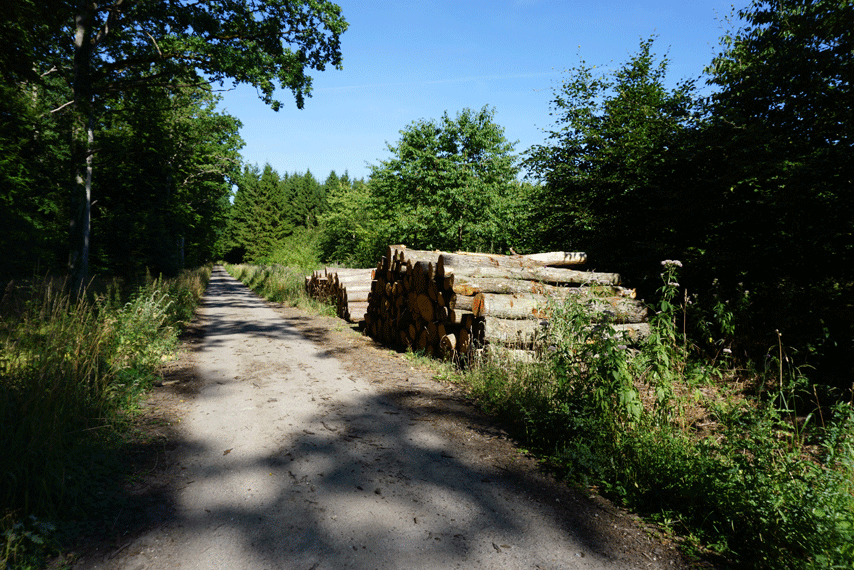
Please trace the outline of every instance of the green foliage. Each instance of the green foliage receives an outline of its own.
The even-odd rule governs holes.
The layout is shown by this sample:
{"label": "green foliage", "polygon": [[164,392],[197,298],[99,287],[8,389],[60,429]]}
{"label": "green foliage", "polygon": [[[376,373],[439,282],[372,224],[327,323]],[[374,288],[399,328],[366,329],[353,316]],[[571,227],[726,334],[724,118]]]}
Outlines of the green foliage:
{"label": "green foliage", "polygon": [[44,567],[46,556],[54,552],[56,528],[54,524],[43,521],[32,515],[22,519],[17,519],[7,514],[0,521],[0,570],[27,569]]}
{"label": "green foliage", "polygon": [[307,272],[294,267],[278,265],[252,265],[244,264],[230,265],[226,264],[225,269],[234,277],[242,282],[259,295],[271,301],[286,304],[330,316],[335,316],[335,309],[330,305],[318,301],[308,296],[305,289],[305,279]]}
{"label": "green foliage", "polygon": [[[666,90],[667,57],[657,62],[649,39],[641,43],[639,52],[610,75],[581,62],[556,92],[551,106],[557,123],[548,132],[548,144],[530,148],[524,163],[533,177],[542,181],[537,201],[557,205],[530,219],[536,242],[543,248],[584,250],[602,267],[615,268],[648,299],[654,294],[659,258],[679,258],[689,263],[682,285],[692,292],[708,290],[712,282],[716,295],[700,295],[703,311],[682,326],[704,349],[720,353],[725,348],[740,359],[759,360],[778,329],[803,363],[814,365],[816,378],[840,391],[849,389],[854,333],[851,298],[854,243],[850,203],[854,159],[851,155],[851,25],[854,21],[854,2],[757,0],[738,13],[745,25],[724,38],[721,52],[707,69],[715,92],[705,100],[697,98],[692,80]],[[739,336],[725,334],[718,346],[708,345],[710,318],[723,310],[739,321]],[[734,321],[720,325],[734,332]]]}
{"label": "green foliage", "polygon": [[[507,421],[536,453],[548,459],[568,477],[584,485],[595,486],[676,531],[717,552],[741,568],[846,568],[854,564],[854,414],[849,403],[798,417],[792,400],[803,381],[795,369],[788,372],[781,362],[773,360],[772,390],[753,400],[704,397],[698,386],[726,388],[719,380],[737,372],[698,361],[677,326],[688,307],[679,301],[678,261],[664,262],[661,302],[652,323],[653,333],[648,341],[633,351],[625,347],[608,326],[595,326],[572,304],[554,308],[546,360],[532,364],[485,363],[463,378],[485,409]],[[696,433],[686,409],[706,409],[716,428],[709,434]]]}
{"label": "green foliage", "polygon": [[854,119],[851,101],[854,96],[850,74],[854,59],[850,29],[854,23],[854,4],[850,1],[756,1],[738,13],[744,27],[730,32],[722,41],[722,50],[709,67],[710,83],[718,88],[709,102],[710,123],[696,139],[698,184],[707,187],[717,203],[707,231],[704,279],[717,278],[731,289],[739,282],[752,291],[754,331],[773,341],[773,331],[778,328],[828,382],[847,390],[852,369],[850,355],[854,345],[854,321],[851,303],[854,260],[854,218],[850,207],[854,162],[851,126]]}
{"label": "green foliage", "polygon": [[176,275],[186,265],[195,266],[211,261],[217,252],[215,248],[224,224],[231,179],[237,176],[240,159],[238,152],[243,144],[238,134],[239,121],[214,109],[219,99],[207,89],[176,88],[172,90],[137,90],[124,95],[105,116],[100,136],[104,147],[100,154],[98,174],[99,197],[93,206],[93,225],[92,266],[96,271],[139,279],[147,268],[156,274]]}
{"label": "green foliage", "polygon": [[391,236],[385,222],[373,208],[374,202],[370,185],[360,181],[340,180],[338,184],[332,186],[328,198],[328,210],[319,218],[322,231],[320,246],[323,260],[351,267],[371,267],[375,265],[391,241]]}
{"label": "green foliage", "polygon": [[320,267],[321,252],[320,247],[320,230],[316,228],[309,228],[299,227],[274,250],[267,259],[269,263],[293,268],[304,274],[308,273]]}
{"label": "green foliage", "polygon": [[638,54],[610,75],[602,74],[582,61],[554,94],[551,111],[557,122],[547,133],[549,144],[530,148],[524,163],[532,175],[545,183],[540,201],[554,206],[544,211],[540,225],[540,240],[545,247],[570,248],[589,252],[598,263],[612,264],[626,270],[668,254],[669,234],[675,231],[677,220],[683,217],[688,196],[675,174],[680,168],[680,142],[682,133],[696,124],[693,82],[688,81],[669,91],[664,86],[668,62],[666,57],[657,63],[652,52],[653,39],[641,42]]}
{"label": "green foliage", "polygon": [[[69,296],[62,282],[43,280],[28,287],[9,285],[0,304],[0,431],[4,436],[4,444],[0,450],[0,514],[17,513],[54,518],[73,517],[87,509],[89,499],[97,490],[100,477],[117,469],[111,462],[127,418],[164,357],[174,348],[179,320],[191,313],[210,277],[210,268],[185,273],[178,281],[156,281],[141,288],[124,304],[116,285],[107,286],[105,294],[91,292],[80,298]],[[16,514],[4,531],[15,528],[21,517]]]}
{"label": "green foliage", "polygon": [[65,119],[48,113],[63,93],[53,93],[35,85],[28,93],[16,85],[0,85],[0,185],[3,189],[0,195],[0,248],[7,253],[0,275],[18,277],[31,277],[34,270],[44,271],[56,266],[62,258],[61,245],[67,225],[65,204],[67,184],[63,184],[69,157],[66,131],[68,124]]}
{"label": "green foliage", "polygon": [[[14,181],[4,210],[17,232],[38,233],[44,223],[43,195],[66,221],[62,226],[50,218],[50,233],[70,227],[69,265],[75,277],[73,287],[79,291],[89,270],[90,241],[96,270],[113,270],[128,259],[137,278],[141,266],[174,275],[184,265],[210,260],[219,237],[231,172],[235,165],[237,120],[211,112],[209,84],[228,80],[253,85],[263,100],[277,111],[281,103],[273,98],[277,87],[291,91],[299,108],[311,94],[312,80],[307,71],[341,66],[340,35],[348,28],[338,6],[327,1],[282,0],[182,3],[140,2],[104,4],[22,0],[3,7],[5,49],[0,59],[3,105],[0,156],[26,159],[21,167],[0,164],[0,182]],[[37,261],[55,266],[57,254],[38,243],[22,252],[22,264],[31,272]],[[44,150],[58,131],[63,144]],[[131,234],[127,239],[116,238],[122,229]],[[19,113],[29,105],[35,113]],[[58,180],[62,194],[54,196]],[[54,250],[57,236],[49,235]]]}
{"label": "green foliage", "polygon": [[269,262],[274,258],[286,260],[290,255],[286,250],[292,246],[297,246],[294,259],[298,259],[300,266],[317,264],[317,256],[314,229],[327,206],[327,191],[329,184],[320,185],[309,171],[304,174],[280,175],[268,163],[262,171],[256,166],[245,166],[243,174],[237,181],[237,191],[229,216],[227,235],[228,261]]}
{"label": "green foliage", "polygon": [[159,280],[140,292],[117,313],[113,327],[113,344],[110,361],[112,368],[121,374],[125,370],[133,371],[137,375],[149,376],[161,362],[161,357],[174,348],[177,336],[176,331],[166,323],[171,303],[168,294],[161,292]]}
{"label": "green foliage", "polygon": [[414,122],[401,131],[401,140],[387,148],[393,156],[372,167],[369,184],[375,217],[381,220],[380,226],[390,241],[421,249],[464,250],[496,252],[505,250],[511,245],[504,223],[512,218],[514,205],[507,199],[518,194],[509,190],[514,186],[518,170],[513,152],[514,144],[507,141],[501,128],[493,122],[494,111],[485,107],[479,111],[465,109],[452,118],[446,113],[437,121],[424,119]]}

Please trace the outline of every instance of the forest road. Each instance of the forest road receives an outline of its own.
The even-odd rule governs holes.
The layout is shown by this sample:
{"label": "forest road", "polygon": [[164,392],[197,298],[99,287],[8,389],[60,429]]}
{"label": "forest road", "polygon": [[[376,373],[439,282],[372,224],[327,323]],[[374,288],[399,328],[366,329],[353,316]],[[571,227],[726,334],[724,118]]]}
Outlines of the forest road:
{"label": "forest road", "polygon": [[108,549],[88,554],[76,561],[75,569],[105,568],[127,570],[169,569],[310,570],[343,569],[602,569],[687,567],[675,549],[650,536],[634,519],[599,499],[556,483],[516,450],[503,433],[461,398],[398,355],[367,346],[372,341],[329,325],[330,319],[279,308],[263,300],[217,267],[200,309],[206,333],[194,360],[200,387],[187,401],[178,429],[182,441],[170,454],[168,515]]}

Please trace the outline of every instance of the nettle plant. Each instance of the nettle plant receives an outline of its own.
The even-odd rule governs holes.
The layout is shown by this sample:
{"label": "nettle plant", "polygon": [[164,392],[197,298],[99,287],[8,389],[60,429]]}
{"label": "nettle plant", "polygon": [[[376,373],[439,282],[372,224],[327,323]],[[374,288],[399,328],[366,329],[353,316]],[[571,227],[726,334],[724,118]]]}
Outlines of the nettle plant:
{"label": "nettle plant", "polygon": [[599,315],[605,319],[595,325],[582,304],[572,301],[564,303],[555,303],[550,308],[552,316],[548,349],[556,370],[556,399],[569,415],[587,416],[603,424],[615,439],[619,436],[619,432],[632,426],[641,419],[643,408],[638,391],[634,384],[631,364],[627,347],[611,325],[607,314]]}

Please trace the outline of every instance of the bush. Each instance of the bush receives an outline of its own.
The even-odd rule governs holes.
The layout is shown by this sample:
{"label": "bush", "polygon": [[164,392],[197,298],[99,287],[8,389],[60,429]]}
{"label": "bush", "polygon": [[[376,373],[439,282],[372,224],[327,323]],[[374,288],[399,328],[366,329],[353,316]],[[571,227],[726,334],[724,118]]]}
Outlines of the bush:
{"label": "bush", "polygon": [[[665,262],[658,311],[651,321],[652,335],[648,342],[634,350],[622,345],[609,326],[592,326],[581,310],[572,303],[553,307],[546,360],[535,364],[481,363],[464,378],[484,408],[508,422],[536,453],[549,459],[565,475],[580,484],[599,487],[616,500],[629,505],[747,568],[848,568],[854,566],[854,412],[850,404],[837,404],[832,413],[820,412],[818,425],[812,415],[797,418],[793,402],[804,381],[797,371],[784,372],[782,346],[773,360],[773,389],[756,398],[732,391],[721,379],[733,377],[739,372],[699,358],[676,328],[687,308],[679,305],[678,262]],[[702,406],[715,424],[711,432],[699,433],[685,410]],[[752,373],[760,385],[768,384],[765,372]]]}

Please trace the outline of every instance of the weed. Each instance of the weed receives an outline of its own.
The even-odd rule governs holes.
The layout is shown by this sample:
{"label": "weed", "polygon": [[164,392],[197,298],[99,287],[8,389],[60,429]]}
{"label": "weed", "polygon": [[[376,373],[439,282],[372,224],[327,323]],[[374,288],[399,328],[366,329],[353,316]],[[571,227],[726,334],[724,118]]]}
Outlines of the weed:
{"label": "weed", "polygon": [[[733,312],[725,302],[715,308],[716,323],[709,322],[706,331],[718,331],[723,339],[711,342],[721,348],[709,360],[690,343],[685,332],[690,300],[678,283],[679,261],[663,262],[662,284],[648,342],[630,351],[606,322],[594,324],[575,303],[551,306],[552,319],[544,362],[529,364],[483,361],[461,378],[484,409],[508,423],[531,450],[552,463],[577,483],[593,486],[684,535],[746,568],[847,568],[854,565],[854,413],[850,404],[841,404],[823,413],[819,407],[820,423],[798,410],[808,401],[818,401],[818,392],[809,392],[804,372],[791,366],[780,338],[767,358],[765,371],[753,372],[763,390],[754,398],[745,398],[725,382],[745,373],[728,368],[727,344],[735,333]],[[699,434],[685,411],[700,406],[706,410],[715,429]],[[714,400],[705,395],[719,393]]]}
{"label": "weed", "polygon": [[188,272],[175,281],[155,280],[140,288],[123,304],[121,288],[115,281],[92,288],[79,297],[69,296],[63,282],[47,278],[5,293],[0,322],[0,348],[3,365],[0,369],[0,430],[5,440],[0,452],[0,503],[7,556],[13,548],[16,557],[26,557],[37,542],[40,526],[29,526],[30,515],[49,520],[79,516],[92,506],[91,495],[105,477],[116,471],[115,455],[120,449],[127,416],[136,408],[138,399],[150,383],[163,357],[175,347],[177,329],[192,316],[193,307],[206,286],[210,268]]}

